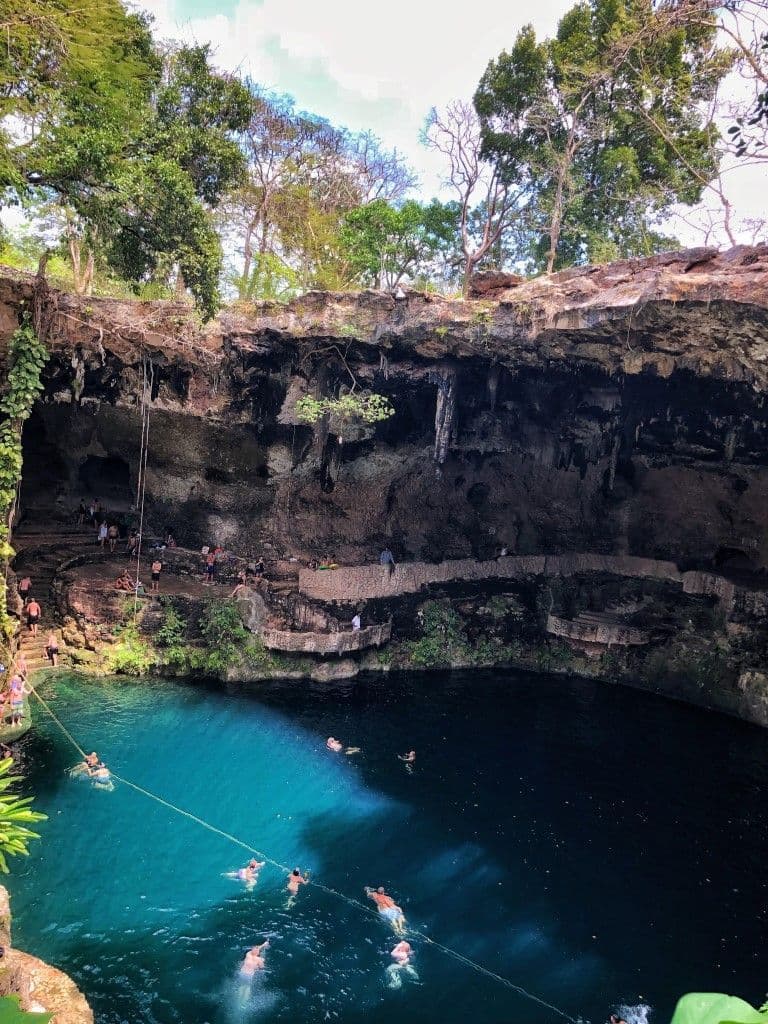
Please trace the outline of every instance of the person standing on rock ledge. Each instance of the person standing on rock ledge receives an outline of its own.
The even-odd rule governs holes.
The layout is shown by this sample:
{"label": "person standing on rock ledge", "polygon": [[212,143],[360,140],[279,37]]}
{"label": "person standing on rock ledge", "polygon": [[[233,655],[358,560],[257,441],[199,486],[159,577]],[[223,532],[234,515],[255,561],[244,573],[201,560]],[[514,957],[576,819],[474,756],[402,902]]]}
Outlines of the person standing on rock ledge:
{"label": "person standing on rock ledge", "polygon": [[159,591],[159,585],[160,575],[164,565],[158,556],[151,564],[151,592],[156,593]]}
{"label": "person standing on rock ledge", "polygon": [[387,546],[381,552],[379,558],[379,562],[383,570],[383,577],[385,580],[389,580],[394,572],[396,567],[393,555],[391,551]]}

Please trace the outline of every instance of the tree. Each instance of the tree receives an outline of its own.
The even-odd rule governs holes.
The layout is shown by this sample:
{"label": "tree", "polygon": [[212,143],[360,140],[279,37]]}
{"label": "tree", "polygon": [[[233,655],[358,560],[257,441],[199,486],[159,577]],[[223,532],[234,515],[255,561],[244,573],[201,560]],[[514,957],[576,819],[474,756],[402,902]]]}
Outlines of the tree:
{"label": "tree", "polygon": [[438,253],[453,245],[455,237],[458,210],[455,205],[438,203],[437,199],[427,206],[410,199],[398,207],[380,198],[353,210],[346,215],[340,235],[341,248],[358,282],[378,288],[395,288],[407,276],[413,277],[425,269]]}
{"label": "tree", "polygon": [[0,85],[5,84],[4,114],[13,114],[14,131],[0,138],[0,165],[15,201],[31,199],[59,205],[64,241],[72,260],[75,287],[86,294],[91,288],[97,261],[116,269],[137,286],[155,277],[168,278],[175,267],[207,317],[216,311],[222,250],[209,212],[242,172],[244,162],[234,134],[248,122],[251,96],[239,80],[213,70],[208,46],[187,46],[160,52],[154,45],[145,18],[127,14],[118,0],[108,0],[83,8],[72,0],[40,0],[29,13],[15,0],[6,0],[9,8],[5,25],[19,30],[19,38],[0,55]]}
{"label": "tree", "polygon": [[396,152],[385,151],[372,133],[352,134],[315,115],[295,110],[291,98],[265,93],[252,84],[253,102],[250,122],[240,138],[248,169],[243,181],[226,199],[220,220],[228,242],[242,257],[233,281],[240,298],[270,297],[308,286],[340,287],[348,283],[347,269],[338,247],[338,231],[345,212],[376,199],[398,201],[413,183],[413,176]]}
{"label": "tree", "polygon": [[0,20],[4,44],[0,51],[0,182],[11,189],[0,201],[12,201],[26,190],[26,173],[43,169],[38,162],[58,123],[77,120],[84,137],[70,136],[56,154],[72,189],[93,180],[109,157],[109,133],[140,118],[143,103],[159,69],[145,17],[127,13],[119,0],[103,0],[97,5],[83,5],[70,0],[2,0]]}
{"label": "tree", "polygon": [[434,107],[428,117],[424,135],[426,145],[442,154],[448,160],[448,174],[445,182],[458,196],[458,230],[463,261],[462,272],[463,290],[466,297],[472,274],[489,252],[496,246],[524,203],[525,189],[520,182],[514,184],[503,174],[502,165],[484,160],[481,154],[482,143],[479,118],[472,105],[462,101],[454,101],[440,114]]}
{"label": "tree", "polygon": [[505,179],[525,182],[531,190],[532,233],[529,239],[529,254],[550,273],[555,267],[592,259],[651,253],[670,242],[652,226],[674,203],[697,203],[706,183],[717,173],[717,159],[712,143],[718,130],[705,122],[702,111],[735,58],[732,52],[716,48],[714,25],[686,20],[676,0],[654,5],[653,0],[584,0],[563,16],[554,39],[538,42],[530,25],[520,32],[511,51],[490,62],[475,93],[475,104],[481,123],[484,156],[495,161]]}

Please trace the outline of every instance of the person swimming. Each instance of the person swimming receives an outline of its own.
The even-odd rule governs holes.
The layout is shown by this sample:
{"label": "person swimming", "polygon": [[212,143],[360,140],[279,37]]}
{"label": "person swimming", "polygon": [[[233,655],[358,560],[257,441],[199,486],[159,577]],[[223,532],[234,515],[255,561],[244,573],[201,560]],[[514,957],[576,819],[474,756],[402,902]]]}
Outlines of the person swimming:
{"label": "person swimming", "polygon": [[289,875],[287,881],[287,889],[289,894],[285,904],[285,909],[289,911],[296,901],[299,889],[301,885],[305,885],[309,883],[309,871],[302,875],[300,870],[297,866]]}
{"label": "person swimming", "polygon": [[240,982],[239,996],[242,1003],[246,1001],[251,992],[252,984],[255,976],[265,970],[264,950],[268,948],[270,944],[268,939],[261,944],[253,947],[247,952],[239,970],[238,975]]}
{"label": "person swimming", "polygon": [[390,955],[395,962],[389,965],[385,971],[388,981],[388,987],[392,989],[401,989],[403,981],[402,974],[404,974],[415,982],[419,982],[419,976],[411,962],[413,951],[411,945],[406,941],[402,940],[392,949]]}
{"label": "person swimming", "polygon": [[392,897],[387,894],[382,886],[376,889],[366,886],[364,892],[376,905],[379,913],[392,927],[396,934],[401,935],[405,933],[406,921],[402,909],[396,905]]}
{"label": "person swimming", "polygon": [[266,862],[260,862],[252,858],[247,865],[233,872],[228,872],[226,876],[244,882],[247,889],[252,889],[258,881],[258,873],[264,866]]}
{"label": "person swimming", "polygon": [[287,885],[287,889],[292,896],[296,896],[301,885],[305,885],[309,883],[309,873],[302,875],[300,870],[297,866],[288,876]]}
{"label": "person swimming", "polygon": [[336,752],[340,752],[343,748],[343,744],[337,739],[331,736],[326,740],[326,747],[330,750]]}

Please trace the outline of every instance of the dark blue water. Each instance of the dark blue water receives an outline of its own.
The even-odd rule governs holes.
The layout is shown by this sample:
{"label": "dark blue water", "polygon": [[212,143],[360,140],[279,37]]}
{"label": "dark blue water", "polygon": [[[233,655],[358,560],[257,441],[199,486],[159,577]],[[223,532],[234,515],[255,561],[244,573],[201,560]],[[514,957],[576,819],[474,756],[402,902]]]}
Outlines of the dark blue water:
{"label": "dark blue water", "polygon": [[[287,863],[311,869],[313,878],[360,900],[364,884],[387,886],[415,926],[572,1015],[600,1022],[615,1005],[651,1004],[653,1021],[667,1021],[677,996],[688,990],[723,990],[760,1002],[765,992],[768,733],[737,721],[625,689],[565,680],[500,674],[462,678],[432,675],[327,688],[300,683],[233,693],[160,683],[99,685],[60,676],[51,705],[85,746],[96,749],[120,773]],[[109,794],[67,777],[74,755],[65,738],[37,711],[39,730],[27,740],[23,756],[29,790],[49,817],[28,861],[15,866],[11,881],[16,941],[71,973],[92,1003],[98,1024],[242,1024],[249,1021],[459,1024],[558,1022],[556,1014],[413,937],[419,981],[392,992],[385,983],[393,934],[373,917],[310,884],[287,910],[284,873],[268,865],[253,892],[222,875],[247,861],[247,853],[121,784]],[[238,992],[237,969],[248,947],[268,936],[267,970],[248,997]],[[326,752],[329,733],[364,749],[356,759]],[[394,755],[413,747],[419,756],[412,775]]]}

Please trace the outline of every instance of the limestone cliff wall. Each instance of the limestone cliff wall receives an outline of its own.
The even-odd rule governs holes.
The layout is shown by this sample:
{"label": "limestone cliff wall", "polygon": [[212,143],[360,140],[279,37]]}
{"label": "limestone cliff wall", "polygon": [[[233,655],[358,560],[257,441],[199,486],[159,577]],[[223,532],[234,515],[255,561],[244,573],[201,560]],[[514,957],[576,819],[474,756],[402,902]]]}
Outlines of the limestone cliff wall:
{"label": "limestone cliff wall", "polygon": [[53,1024],[93,1024],[93,1014],[85,998],[70,978],[58,969],[29,954],[13,948],[11,944],[11,915],[8,891],[0,885],[0,947],[3,951],[0,967],[0,995],[14,994],[19,996],[22,1009],[35,1012],[47,1011],[52,1014]]}
{"label": "limestone cliff wall", "polygon": [[[480,298],[462,301],[409,291],[401,300],[384,293],[312,293],[287,304],[267,303],[228,312],[203,328],[185,304],[84,299],[52,290],[41,295],[30,276],[0,273],[0,346],[34,301],[42,312],[51,359],[45,373],[45,391],[26,428],[21,508],[55,516],[71,509],[82,495],[127,508],[135,500],[142,427],[141,395],[150,395],[145,521],[149,533],[170,530],[191,550],[216,540],[244,555],[262,555],[296,591],[295,569],[315,558],[346,566],[334,575],[300,573],[301,593],[286,599],[284,620],[326,633],[335,606],[371,602],[373,623],[394,620],[393,637],[412,636],[418,602],[431,594],[471,595],[480,630],[482,594],[503,592],[523,607],[519,637],[532,646],[545,637],[548,615],[566,622],[591,611],[632,618],[632,626],[664,647],[660,673],[680,635],[697,640],[701,665],[724,643],[732,687],[743,668],[753,691],[768,660],[760,629],[768,554],[768,246],[719,252],[703,248],[593,268],[577,268],[525,283],[498,276]],[[371,390],[389,397],[396,414],[376,427],[329,422],[312,428],[297,421],[296,402],[304,395],[336,395],[345,389]],[[376,563],[384,543],[394,549],[402,588],[394,595]],[[677,645],[681,676],[691,652]],[[723,675],[719,661],[706,672]]]}
{"label": "limestone cliff wall", "polygon": [[[51,358],[45,393],[28,428],[24,500],[30,503],[73,502],[82,494],[130,497],[136,482],[141,430],[139,400],[145,373],[152,387],[147,492],[150,523],[159,530],[170,525],[191,547],[215,537],[244,550],[358,563],[371,557],[386,537],[402,558],[429,560],[492,556],[501,546],[519,555],[584,551],[668,559],[702,567],[735,554],[754,567],[768,563],[765,524],[768,505],[768,419],[764,391],[768,345],[768,248],[730,251],[696,250],[595,268],[579,268],[498,291],[492,299],[455,301],[413,292],[401,301],[383,293],[310,294],[287,305],[262,304],[247,312],[229,313],[202,329],[185,305],[84,299],[52,291],[47,300]],[[390,396],[397,414],[374,429],[315,430],[297,423],[293,407],[301,394],[327,394],[354,385]],[[32,303],[33,279],[10,273],[0,278],[0,341],[10,335],[23,305]]]}

